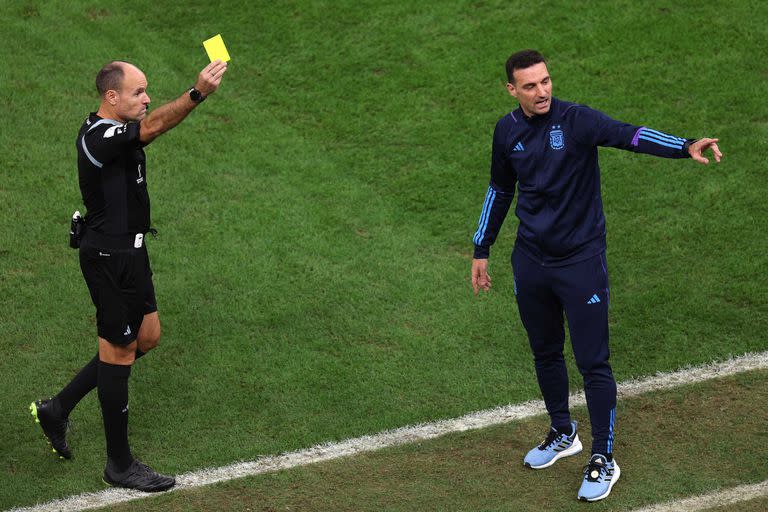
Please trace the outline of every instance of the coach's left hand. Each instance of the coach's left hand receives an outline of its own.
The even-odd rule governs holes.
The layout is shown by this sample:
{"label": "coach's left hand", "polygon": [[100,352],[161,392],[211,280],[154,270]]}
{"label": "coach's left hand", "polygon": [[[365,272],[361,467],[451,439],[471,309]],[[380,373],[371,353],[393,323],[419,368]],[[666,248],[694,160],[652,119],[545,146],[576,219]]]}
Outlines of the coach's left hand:
{"label": "coach's left hand", "polygon": [[716,162],[720,162],[722,155],[717,145],[719,139],[707,138],[702,138],[691,144],[688,149],[690,155],[692,159],[700,163],[705,164],[709,164],[709,159],[703,156],[703,153],[706,149],[711,148]]}

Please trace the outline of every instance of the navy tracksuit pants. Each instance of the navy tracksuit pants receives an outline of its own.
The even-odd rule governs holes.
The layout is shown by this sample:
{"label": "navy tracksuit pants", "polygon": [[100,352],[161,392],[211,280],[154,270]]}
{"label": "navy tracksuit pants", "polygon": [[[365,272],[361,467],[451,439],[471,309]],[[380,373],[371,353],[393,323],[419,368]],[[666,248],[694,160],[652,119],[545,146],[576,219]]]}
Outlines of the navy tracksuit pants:
{"label": "navy tracksuit pants", "polygon": [[592,453],[611,454],[613,449],[616,396],[616,385],[609,362],[608,306],[610,297],[606,257],[604,252],[584,261],[561,267],[544,267],[516,248],[512,255],[512,264],[515,283],[515,293],[522,322],[527,332],[534,357],[537,378],[553,427],[564,432],[570,432],[570,417],[568,403],[569,390],[567,371],[563,355],[565,335],[564,328],[564,313],[567,318],[573,351],[578,368],[583,378],[593,437]]}

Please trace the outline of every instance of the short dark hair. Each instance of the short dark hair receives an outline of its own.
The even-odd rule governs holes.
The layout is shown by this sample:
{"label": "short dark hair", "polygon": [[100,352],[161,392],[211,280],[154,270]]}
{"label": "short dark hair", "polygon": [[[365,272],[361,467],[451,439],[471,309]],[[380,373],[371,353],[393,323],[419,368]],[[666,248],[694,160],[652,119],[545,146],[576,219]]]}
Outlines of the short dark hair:
{"label": "short dark hair", "polygon": [[543,55],[536,50],[531,49],[527,49],[515,53],[509,57],[506,63],[506,70],[509,83],[514,83],[514,76],[513,74],[516,69],[525,69],[541,62],[547,62]]}
{"label": "short dark hair", "polygon": [[97,74],[96,77],[96,88],[100,96],[103,97],[108,90],[120,91],[124,77],[123,65],[126,63],[119,61],[112,61],[103,66]]}

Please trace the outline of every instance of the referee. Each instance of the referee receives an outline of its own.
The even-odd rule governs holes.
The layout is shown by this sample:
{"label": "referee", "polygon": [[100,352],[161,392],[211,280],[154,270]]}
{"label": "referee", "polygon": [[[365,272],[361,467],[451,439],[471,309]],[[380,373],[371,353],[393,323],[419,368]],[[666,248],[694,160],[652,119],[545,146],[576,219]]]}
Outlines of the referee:
{"label": "referee", "polygon": [[144,237],[150,230],[150,204],[147,186],[147,170],[144,147],[179,123],[208,96],[216,91],[227,68],[227,63],[216,60],[201,70],[194,87],[147,115],[150,99],[147,93],[147,78],[138,68],[126,62],[114,61],[105,65],[96,75],[96,87],[101,98],[100,108],[85,119],[76,140],[80,189],[87,212],[79,253],[81,269],[96,309],[98,337],[98,354],[53,398],[34,401],[29,407],[55,452],[61,457],[71,459],[71,451],[66,439],[69,415],[79,401],[94,388],[98,390],[106,438],[107,460],[103,478],[110,485],[152,492],[167,490],[175,485],[175,478],[157,473],[133,457],[128,442],[128,382],[133,362],[157,346],[161,331],[151,271]]}
{"label": "referee", "polygon": [[519,101],[519,107],[499,120],[493,136],[490,184],[473,242],[472,284],[475,294],[492,286],[487,270],[490,249],[507,214],[517,186],[518,194],[516,213],[519,223],[515,247],[511,257],[518,309],[533,352],[538,381],[552,425],[543,442],[524,457],[525,466],[536,469],[547,468],[563,457],[579,453],[582,449],[576,422],[571,420],[568,404],[568,379],[563,354],[565,336],[563,314],[567,319],[575,359],[583,380],[592,430],[591,457],[586,465],[578,498],[587,502],[606,498],[621,474],[613,452],[616,409],[616,385],[609,362],[608,309],[610,298],[606,254],[606,229],[601,196],[597,146],[611,147],[668,158],[691,158],[703,164],[710,162],[701,153],[710,147],[717,162],[723,157],[714,138],[685,139],[651,129],[620,122],[588,107],[552,97],[552,83],[544,57],[533,49],[514,53],[506,62],[508,92]]}

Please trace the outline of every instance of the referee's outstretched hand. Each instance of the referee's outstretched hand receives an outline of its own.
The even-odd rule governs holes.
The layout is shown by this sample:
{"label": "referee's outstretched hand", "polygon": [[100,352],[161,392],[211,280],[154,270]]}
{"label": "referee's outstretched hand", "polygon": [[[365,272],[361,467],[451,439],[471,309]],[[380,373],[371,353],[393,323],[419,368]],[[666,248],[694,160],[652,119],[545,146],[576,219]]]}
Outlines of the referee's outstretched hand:
{"label": "referee's outstretched hand", "polygon": [[706,149],[711,148],[716,162],[721,162],[722,154],[717,145],[719,139],[709,138],[702,138],[691,144],[688,149],[690,155],[692,159],[700,163],[705,164],[709,164],[709,159],[703,156],[703,153]]}
{"label": "referee's outstretched hand", "polygon": [[195,87],[199,91],[206,97],[216,91],[220,84],[223,76],[227,69],[227,63],[217,59],[206,66],[199,74]]}
{"label": "referee's outstretched hand", "polygon": [[491,287],[491,279],[487,272],[488,260],[486,259],[473,259],[472,266],[472,285],[474,290],[474,294],[477,295],[480,289],[485,291],[489,291]]}

